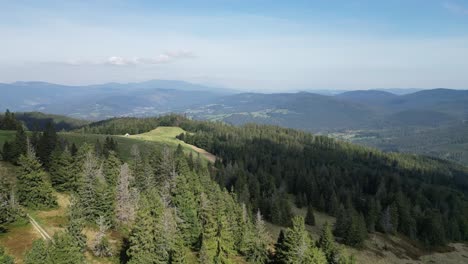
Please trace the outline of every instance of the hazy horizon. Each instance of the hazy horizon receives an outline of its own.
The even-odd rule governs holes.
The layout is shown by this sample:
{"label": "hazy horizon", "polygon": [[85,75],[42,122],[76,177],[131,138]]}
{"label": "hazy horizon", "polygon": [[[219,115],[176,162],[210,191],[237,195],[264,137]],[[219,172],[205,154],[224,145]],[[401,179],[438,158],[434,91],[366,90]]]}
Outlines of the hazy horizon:
{"label": "hazy horizon", "polygon": [[282,1],[274,2],[262,0],[240,1],[225,0],[177,1],[71,1],[61,2],[49,0],[39,2],[27,0],[23,1],[0,1],[0,12],[3,22],[0,26],[0,33],[5,41],[0,42],[0,82],[7,83],[18,81],[39,81],[76,85],[116,82],[123,83],[159,79],[180,80],[218,87],[262,91],[289,91],[320,89],[353,90],[415,87],[422,90],[443,87],[456,89],[468,87],[468,2],[459,0],[401,1],[382,2],[370,1]]}

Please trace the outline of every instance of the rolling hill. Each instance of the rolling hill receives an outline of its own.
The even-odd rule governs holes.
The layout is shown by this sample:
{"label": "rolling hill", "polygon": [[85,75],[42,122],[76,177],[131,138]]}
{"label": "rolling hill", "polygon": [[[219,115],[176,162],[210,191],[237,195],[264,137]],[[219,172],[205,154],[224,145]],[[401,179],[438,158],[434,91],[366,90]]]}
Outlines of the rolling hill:
{"label": "rolling hill", "polygon": [[97,120],[118,116],[139,116],[152,115],[183,110],[189,106],[207,103],[215,98],[232,93],[232,90],[204,86],[180,81],[164,80],[155,80],[147,82],[122,84],[113,83],[85,86],[70,86],[39,82],[17,82],[9,84],[0,84],[0,90],[4,91],[0,100],[0,107],[18,112],[38,111],[69,116],[77,118]]}

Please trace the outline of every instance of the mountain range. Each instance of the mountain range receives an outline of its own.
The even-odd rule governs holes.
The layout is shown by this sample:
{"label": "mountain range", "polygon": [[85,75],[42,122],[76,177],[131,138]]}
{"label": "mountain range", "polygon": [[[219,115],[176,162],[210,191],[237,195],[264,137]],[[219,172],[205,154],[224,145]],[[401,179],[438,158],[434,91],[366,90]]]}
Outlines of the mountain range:
{"label": "mountain range", "polygon": [[[1,108],[19,112],[37,111],[63,115],[81,119],[96,120],[119,116],[152,116],[173,112],[186,114],[196,119],[218,120],[234,124],[242,124],[252,122],[277,125],[317,132],[325,132],[350,129],[375,129],[400,126],[431,127],[463,122],[468,119],[468,90],[436,89],[428,90],[404,89],[347,91],[336,94],[306,92],[290,93],[246,93],[228,89],[212,87],[173,80],[154,80],[140,83],[112,83],[84,86],[70,86],[39,82],[17,82],[9,84],[0,84],[1,95],[0,102]],[[389,91],[397,91],[398,95]]]}

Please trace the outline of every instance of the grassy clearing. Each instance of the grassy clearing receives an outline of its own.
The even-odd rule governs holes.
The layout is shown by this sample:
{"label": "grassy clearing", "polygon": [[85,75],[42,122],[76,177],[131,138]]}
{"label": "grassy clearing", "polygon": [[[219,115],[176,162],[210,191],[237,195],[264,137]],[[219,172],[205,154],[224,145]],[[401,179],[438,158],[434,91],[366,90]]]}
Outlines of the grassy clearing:
{"label": "grassy clearing", "polygon": [[159,127],[151,131],[144,133],[135,135],[131,135],[127,137],[120,136],[126,138],[141,140],[141,141],[154,142],[172,147],[177,147],[180,143],[185,153],[192,153],[195,157],[199,153],[202,157],[211,162],[215,161],[216,157],[202,149],[196,147],[192,145],[186,143],[176,138],[180,134],[185,132],[182,128],[178,127]]}
{"label": "grassy clearing", "polygon": [[0,147],[3,147],[3,145],[6,141],[10,141],[10,140],[14,139],[15,135],[16,132],[14,131],[0,130]]}
{"label": "grassy clearing", "polygon": [[30,223],[26,220],[22,220],[9,226],[8,232],[0,235],[0,245],[4,247],[7,253],[15,258],[16,263],[22,263],[22,260],[26,251],[30,249],[34,240],[41,238],[39,234],[34,229]]}
{"label": "grassy clearing", "polygon": [[[137,145],[142,152],[146,153],[153,150],[162,148],[163,144],[155,142],[145,141],[132,138],[117,136],[108,136],[113,138],[118,144],[118,150],[119,154],[124,160],[128,160],[130,157],[130,151],[133,145]],[[93,145],[99,140],[102,143],[104,143],[107,136],[109,135],[93,134],[85,134],[66,132],[59,133],[59,137],[66,139],[69,143],[74,143],[78,146],[87,143]]]}

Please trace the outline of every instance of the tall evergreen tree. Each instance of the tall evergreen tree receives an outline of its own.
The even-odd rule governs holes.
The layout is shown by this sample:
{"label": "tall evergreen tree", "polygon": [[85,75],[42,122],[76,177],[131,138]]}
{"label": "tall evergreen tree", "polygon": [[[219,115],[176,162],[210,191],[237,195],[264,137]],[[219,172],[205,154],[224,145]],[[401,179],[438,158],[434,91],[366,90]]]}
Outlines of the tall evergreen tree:
{"label": "tall evergreen tree", "polygon": [[335,243],[331,228],[329,224],[325,223],[322,229],[320,237],[318,241],[317,242],[317,247],[321,249],[324,253],[329,264],[341,264],[340,261],[340,253],[338,247]]}
{"label": "tall evergreen tree", "polygon": [[136,189],[131,188],[130,184],[132,177],[132,173],[129,168],[128,164],[124,163],[121,167],[116,191],[116,218],[118,223],[125,225],[130,223],[134,221],[136,208],[138,201],[138,194]]}
{"label": "tall evergreen tree", "polygon": [[76,198],[72,194],[70,204],[68,210],[68,224],[66,228],[67,233],[72,236],[77,246],[80,248],[81,252],[84,252],[86,245],[86,237],[83,233],[83,231],[85,224],[84,212],[82,207],[83,205],[78,202]]}
{"label": "tall evergreen tree", "polygon": [[56,199],[53,194],[53,190],[45,172],[42,168],[31,145],[27,143],[27,151],[26,155],[21,155],[19,159],[20,168],[20,172],[17,178],[18,196],[19,203],[28,207],[37,208],[49,208],[57,206]]}
{"label": "tall evergreen tree", "polygon": [[295,217],[292,222],[293,222],[292,228],[288,228],[284,234],[284,239],[281,243],[276,249],[278,256],[277,263],[298,264],[314,263],[319,263],[323,264],[327,263],[325,255],[321,250],[313,246],[311,239],[305,228],[304,222],[304,218],[300,217]]}
{"label": "tall evergreen tree", "polygon": [[51,163],[51,156],[57,145],[57,136],[56,131],[54,125],[50,120],[46,125],[44,130],[39,140],[38,145],[37,151],[38,157],[43,164],[45,168],[49,168]]}
{"label": "tall evergreen tree", "polygon": [[307,208],[307,211],[305,219],[305,223],[308,225],[315,226],[315,217],[313,208],[310,204]]}
{"label": "tall evergreen tree", "polygon": [[99,216],[99,201],[98,196],[97,187],[99,183],[99,178],[102,177],[102,172],[98,163],[98,160],[93,151],[88,151],[85,155],[82,167],[81,165],[82,170],[80,173],[80,181],[78,191],[78,202],[82,205],[84,218],[88,221],[95,221]]}
{"label": "tall evergreen tree", "polygon": [[65,150],[61,152],[57,150],[53,152],[51,159],[51,164],[49,170],[51,182],[55,189],[59,191],[71,191],[77,189],[73,189],[77,186],[76,178],[73,175],[73,159],[70,152],[66,147]]}
{"label": "tall evergreen tree", "polygon": [[26,253],[24,261],[25,264],[52,264],[50,263],[59,264],[82,264],[86,263],[84,256],[80,249],[76,244],[72,236],[65,232],[66,233],[56,233],[53,238],[53,242],[47,242],[43,240],[36,240],[33,244],[32,248]]}
{"label": "tall evergreen tree", "polygon": [[178,226],[186,243],[187,246],[195,246],[200,235],[201,227],[197,214],[198,202],[192,187],[187,178],[192,176],[186,165],[185,160],[181,160],[179,167],[179,172],[175,179],[175,184],[172,196],[172,200],[177,209],[177,215],[180,219]]}
{"label": "tall evergreen tree", "polygon": [[256,215],[255,223],[254,227],[253,236],[249,248],[247,255],[247,260],[251,263],[262,264],[267,262],[268,256],[268,249],[271,239],[270,235],[269,235],[267,229],[266,231],[265,223],[259,210]]}

